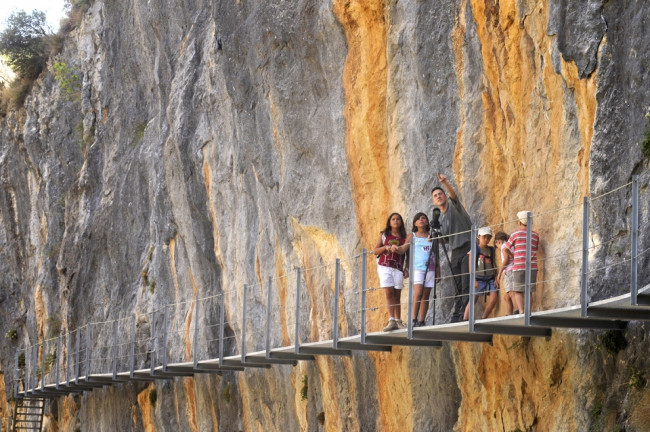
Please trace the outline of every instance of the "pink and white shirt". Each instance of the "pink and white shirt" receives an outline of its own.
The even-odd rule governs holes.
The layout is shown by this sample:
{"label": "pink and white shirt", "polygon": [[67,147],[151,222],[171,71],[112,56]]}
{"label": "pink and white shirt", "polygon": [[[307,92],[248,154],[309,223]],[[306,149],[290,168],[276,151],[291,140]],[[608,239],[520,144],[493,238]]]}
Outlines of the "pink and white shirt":
{"label": "pink and white shirt", "polygon": [[[511,234],[506,244],[506,246],[512,253],[514,257],[514,261],[512,271],[525,270],[526,266],[526,230],[518,230]],[[531,270],[537,270],[537,255],[536,257],[539,241],[539,236],[535,231],[531,231]]]}

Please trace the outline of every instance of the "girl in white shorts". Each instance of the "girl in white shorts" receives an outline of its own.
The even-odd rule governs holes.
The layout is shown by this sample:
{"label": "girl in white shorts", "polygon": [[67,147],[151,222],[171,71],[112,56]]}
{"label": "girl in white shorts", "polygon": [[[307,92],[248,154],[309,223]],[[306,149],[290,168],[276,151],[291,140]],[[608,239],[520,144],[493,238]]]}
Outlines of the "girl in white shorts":
{"label": "girl in white shorts", "polygon": [[413,326],[425,326],[425,320],[429,305],[429,297],[436,277],[439,273],[439,267],[436,262],[435,258],[435,254],[431,253],[432,241],[429,237],[429,221],[426,213],[417,213],[413,220],[412,234],[410,234],[403,249],[407,250],[412,243],[414,249],[413,276],[414,292],[414,301],[412,314]]}
{"label": "girl in white shorts", "polygon": [[390,331],[400,329],[406,327],[401,320],[401,290],[403,286],[404,272],[403,274],[405,251],[399,247],[405,244],[406,236],[406,232],[402,217],[399,213],[392,213],[388,218],[384,230],[382,231],[373,251],[378,257],[377,270],[380,282],[380,287],[386,292],[386,300],[389,317],[388,325],[384,329],[384,331]]}

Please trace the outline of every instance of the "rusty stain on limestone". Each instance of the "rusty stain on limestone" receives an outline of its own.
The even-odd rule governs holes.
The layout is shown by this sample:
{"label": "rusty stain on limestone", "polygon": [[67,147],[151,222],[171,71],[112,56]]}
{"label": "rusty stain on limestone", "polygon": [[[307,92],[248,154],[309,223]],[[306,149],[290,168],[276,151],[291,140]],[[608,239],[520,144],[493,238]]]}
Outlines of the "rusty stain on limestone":
{"label": "rusty stain on limestone", "polygon": [[[560,74],[554,71],[551,58],[555,36],[547,36],[548,4],[542,3],[527,12],[524,20],[518,7],[523,3],[470,0],[471,9],[478,37],[481,42],[484,90],[482,95],[484,135],[478,149],[478,156],[482,162],[478,177],[491,179],[480,192],[483,197],[483,212],[490,223],[512,220],[519,209],[532,208],[531,196],[541,189],[545,191],[534,204],[537,213],[578,202],[589,190],[589,158],[596,107],[595,92],[596,88],[595,73],[586,79],[580,79],[575,64],[562,61]],[[578,367],[570,359],[577,357],[568,351],[576,347],[556,335],[550,340],[495,336],[493,346],[456,343],[455,360],[462,398],[456,429],[461,430],[496,429],[526,429],[534,425],[541,430],[576,429],[575,420],[569,416],[574,411],[575,391],[580,385]],[[470,15],[463,3],[452,38],[461,100],[464,96],[463,74],[463,45],[465,14]],[[566,231],[550,232],[542,216],[535,221],[535,228],[544,240],[570,238],[575,233]],[[566,133],[573,110],[577,116],[579,136],[573,143]],[[457,181],[465,157],[457,147],[453,166]],[[578,173],[578,187],[569,187],[562,170]],[[552,214],[552,218],[563,217],[571,227],[576,216]],[[539,307],[543,297],[539,289],[533,301],[534,307]],[[546,412],[560,412],[568,414],[557,418],[542,415]],[[463,119],[458,144],[468,141],[462,139]],[[496,314],[504,314],[500,307]]]}
{"label": "rusty stain on limestone", "polygon": [[156,432],[154,417],[154,406],[151,405],[149,395],[151,391],[155,389],[155,386],[152,382],[148,387],[141,391],[137,396],[137,400],[141,415],[142,419],[143,427],[145,432]]}

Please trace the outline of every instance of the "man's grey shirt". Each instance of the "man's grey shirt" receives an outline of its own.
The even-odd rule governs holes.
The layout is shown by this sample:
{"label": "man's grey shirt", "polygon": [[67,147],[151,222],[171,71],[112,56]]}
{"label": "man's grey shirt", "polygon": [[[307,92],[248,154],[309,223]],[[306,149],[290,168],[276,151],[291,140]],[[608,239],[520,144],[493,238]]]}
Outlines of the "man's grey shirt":
{"label": "man's grey shirt", "polygon": [[462,234],[449,237],[449,244],[452,251],[466,246],[469,250],[471,239],[471,221],[470,217],[463,206],[458,199],[449,198],[446,212],[441,212],[440,219],[442,235],[448,235],[463,232]]}

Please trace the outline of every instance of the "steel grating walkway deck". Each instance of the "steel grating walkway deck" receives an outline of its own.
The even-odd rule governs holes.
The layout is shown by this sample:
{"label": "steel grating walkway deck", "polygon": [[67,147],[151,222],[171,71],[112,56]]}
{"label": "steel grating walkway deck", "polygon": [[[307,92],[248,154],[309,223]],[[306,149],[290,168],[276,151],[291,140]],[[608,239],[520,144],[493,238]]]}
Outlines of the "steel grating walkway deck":
{"label": "steel grating walkway deck", "polygon": [[631,295],[627,294],[608,299],[592,302],[587,305],[587,316],[583,317],[580,306],[571,306],[545,311],[533,312],[530,317],[530,324],[526,326],[524,314],[477,320],[474,324],[474,332],[470,331],[470,322],[449,323],[415,328],[406,329],[389,332],[376,332],[331,340],[290,346],[278,347],[267,350],[237,355],[191,362],[175,363],[155,367],[124,372],[82,375],[70,380],[60,381],[56,384],[40,385],[18,393],[21,398],[57,397],[71,393],[77,393],[129,381],[149,381],[190,376],[201,373],[222,373],[226,371],[241,371],[248,367],[267,368],[275,364],[295,365],[299,360],[310,361],[317,355],[350,356],[354,350],[369,351],[390,351],[392,346],[409,346],[440,347],[443,341],[460,342],[492,342],[493,334],[504,335],[550,337],[553,328],[602,329],[622,330],[629,321],[650,321],[650,286],[646,286],[637,294],[638,305],[631,305]]}

